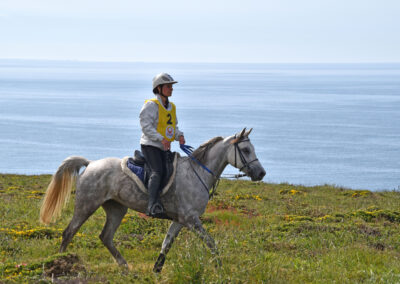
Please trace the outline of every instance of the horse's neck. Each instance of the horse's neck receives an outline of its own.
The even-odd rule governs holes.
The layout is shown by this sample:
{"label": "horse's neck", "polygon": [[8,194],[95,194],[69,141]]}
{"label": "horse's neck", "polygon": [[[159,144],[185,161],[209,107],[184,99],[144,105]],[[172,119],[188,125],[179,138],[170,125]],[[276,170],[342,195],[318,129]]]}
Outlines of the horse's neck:
{"label": "horse's neck", "polygon": [[222,173],[228,163],[227,158],[227,147],[223,141],[219,141],[221,142],[216,143],[208,152],[206,155],[206,160],[205,165],[213,172],[215,176],[219,177]]}

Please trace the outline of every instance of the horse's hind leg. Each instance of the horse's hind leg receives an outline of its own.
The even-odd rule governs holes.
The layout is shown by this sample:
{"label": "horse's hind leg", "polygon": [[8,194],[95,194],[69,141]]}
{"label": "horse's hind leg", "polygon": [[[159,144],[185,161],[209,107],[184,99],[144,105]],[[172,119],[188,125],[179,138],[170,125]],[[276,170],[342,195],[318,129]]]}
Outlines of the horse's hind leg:
{"label": "horse's hind leg", "polygon": [[62,237],[62,241],[59,252],[64,252],[74,236],[85,221],[99,208],[101,204],[87,202],[87,200],[84,200],[85,203],[81,202],[78,198],[76,200],[73,217],[67,228],[64,231]]}
{"label": "horse's hind leg", "polygon": [[106,213],[106,223],[99,237],[110,252],[113,256],[119,265],[127,265],[126,261],[114,245],[113,240],[114,235],[121,222],[127,211],[127,207],[126,207],[115,201],[110,200],[102,205]]}
{"label": "horse's hind leg", "polygon": [[180,223],[173,222],[170,226],[168,231],[163,242],[161,251],[153,269],[154,272],[161,272],[162,268],[164,264],[166,255],[171,247],[175,239],[179,233],[183,226],[184,225],[178,224]]}

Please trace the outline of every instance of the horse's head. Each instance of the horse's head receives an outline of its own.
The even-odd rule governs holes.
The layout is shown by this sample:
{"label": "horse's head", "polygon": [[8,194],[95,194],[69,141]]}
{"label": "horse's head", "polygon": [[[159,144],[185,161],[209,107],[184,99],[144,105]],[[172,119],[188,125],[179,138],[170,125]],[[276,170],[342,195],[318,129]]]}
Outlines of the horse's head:
{"label": "horse's head", "polygon": [[266,172],[256,156],[254,147],[250,141],[249,136],[252,130],[246,131],[245,127],[240,133],[235,135],[230,141],[231,145],[228,152],[228,162],[233,166],[243,172],[248,176],[254,181],[259,181],[265,176]]}

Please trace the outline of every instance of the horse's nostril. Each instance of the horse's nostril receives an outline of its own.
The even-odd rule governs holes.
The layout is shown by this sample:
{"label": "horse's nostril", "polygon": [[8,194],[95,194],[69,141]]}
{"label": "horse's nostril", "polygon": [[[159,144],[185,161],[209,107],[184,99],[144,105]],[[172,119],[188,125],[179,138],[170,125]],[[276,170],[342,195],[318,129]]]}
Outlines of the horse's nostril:
{"label": "horse's nostril", "polygon": [[259,175],[259,179],[261,180],[265,175],[266,173],[264,169]]}

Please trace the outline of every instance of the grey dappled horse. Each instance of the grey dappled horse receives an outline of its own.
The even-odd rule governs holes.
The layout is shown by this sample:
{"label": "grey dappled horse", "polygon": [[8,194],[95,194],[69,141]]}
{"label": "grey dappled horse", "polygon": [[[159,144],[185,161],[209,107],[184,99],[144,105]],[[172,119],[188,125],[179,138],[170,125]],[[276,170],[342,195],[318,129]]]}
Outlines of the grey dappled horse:
{"label": "grey dappled horse", "polygon": [[[128,208],[144,213],[148,202],[148,195],[142,192],[131,179],[121,170],[121,159],[115,158],[107,158],[95,161],[90,161],[82,157],[68,157],[60,166],[52,178],[45,195],[40,214],[40,219],[43,223],[48,224],[60,215],[62,207],[66,204],[76,177],[76,191],[74,215],[70,223],[63,233],[60,252],[64,252],[72,239],[84,222],[102,205],[106,213],[106,223],[99,237],[116,260],[119,265],[127,265],[126,261],[114,245],[113,240],[114,234],[126,213]],[[217,249],[213,238],[205,231],[199,218],[205,211],[209,198],[209,190],[228,164],[238,168],[254,180],[260,180],[265,176],[265,171],[256,156],[254,148],[248,137],[251,131],[243,129],[242,133],[225,138],[219,137],[212,138],[194,151],[193,155],[215,174],[214,176],[207,172],[188,157],[179,157],[175,179],[167,193],[161,198],[166,214],[172,221],[162,245],[161,251],[154,267],[155,272],[161,272],[167,254],[174,240],[182,228],[186,227],[198,234],[211,250],[213,254],[217,254]],[[79,171],[82,166],[87,167],[80,175]]]}

